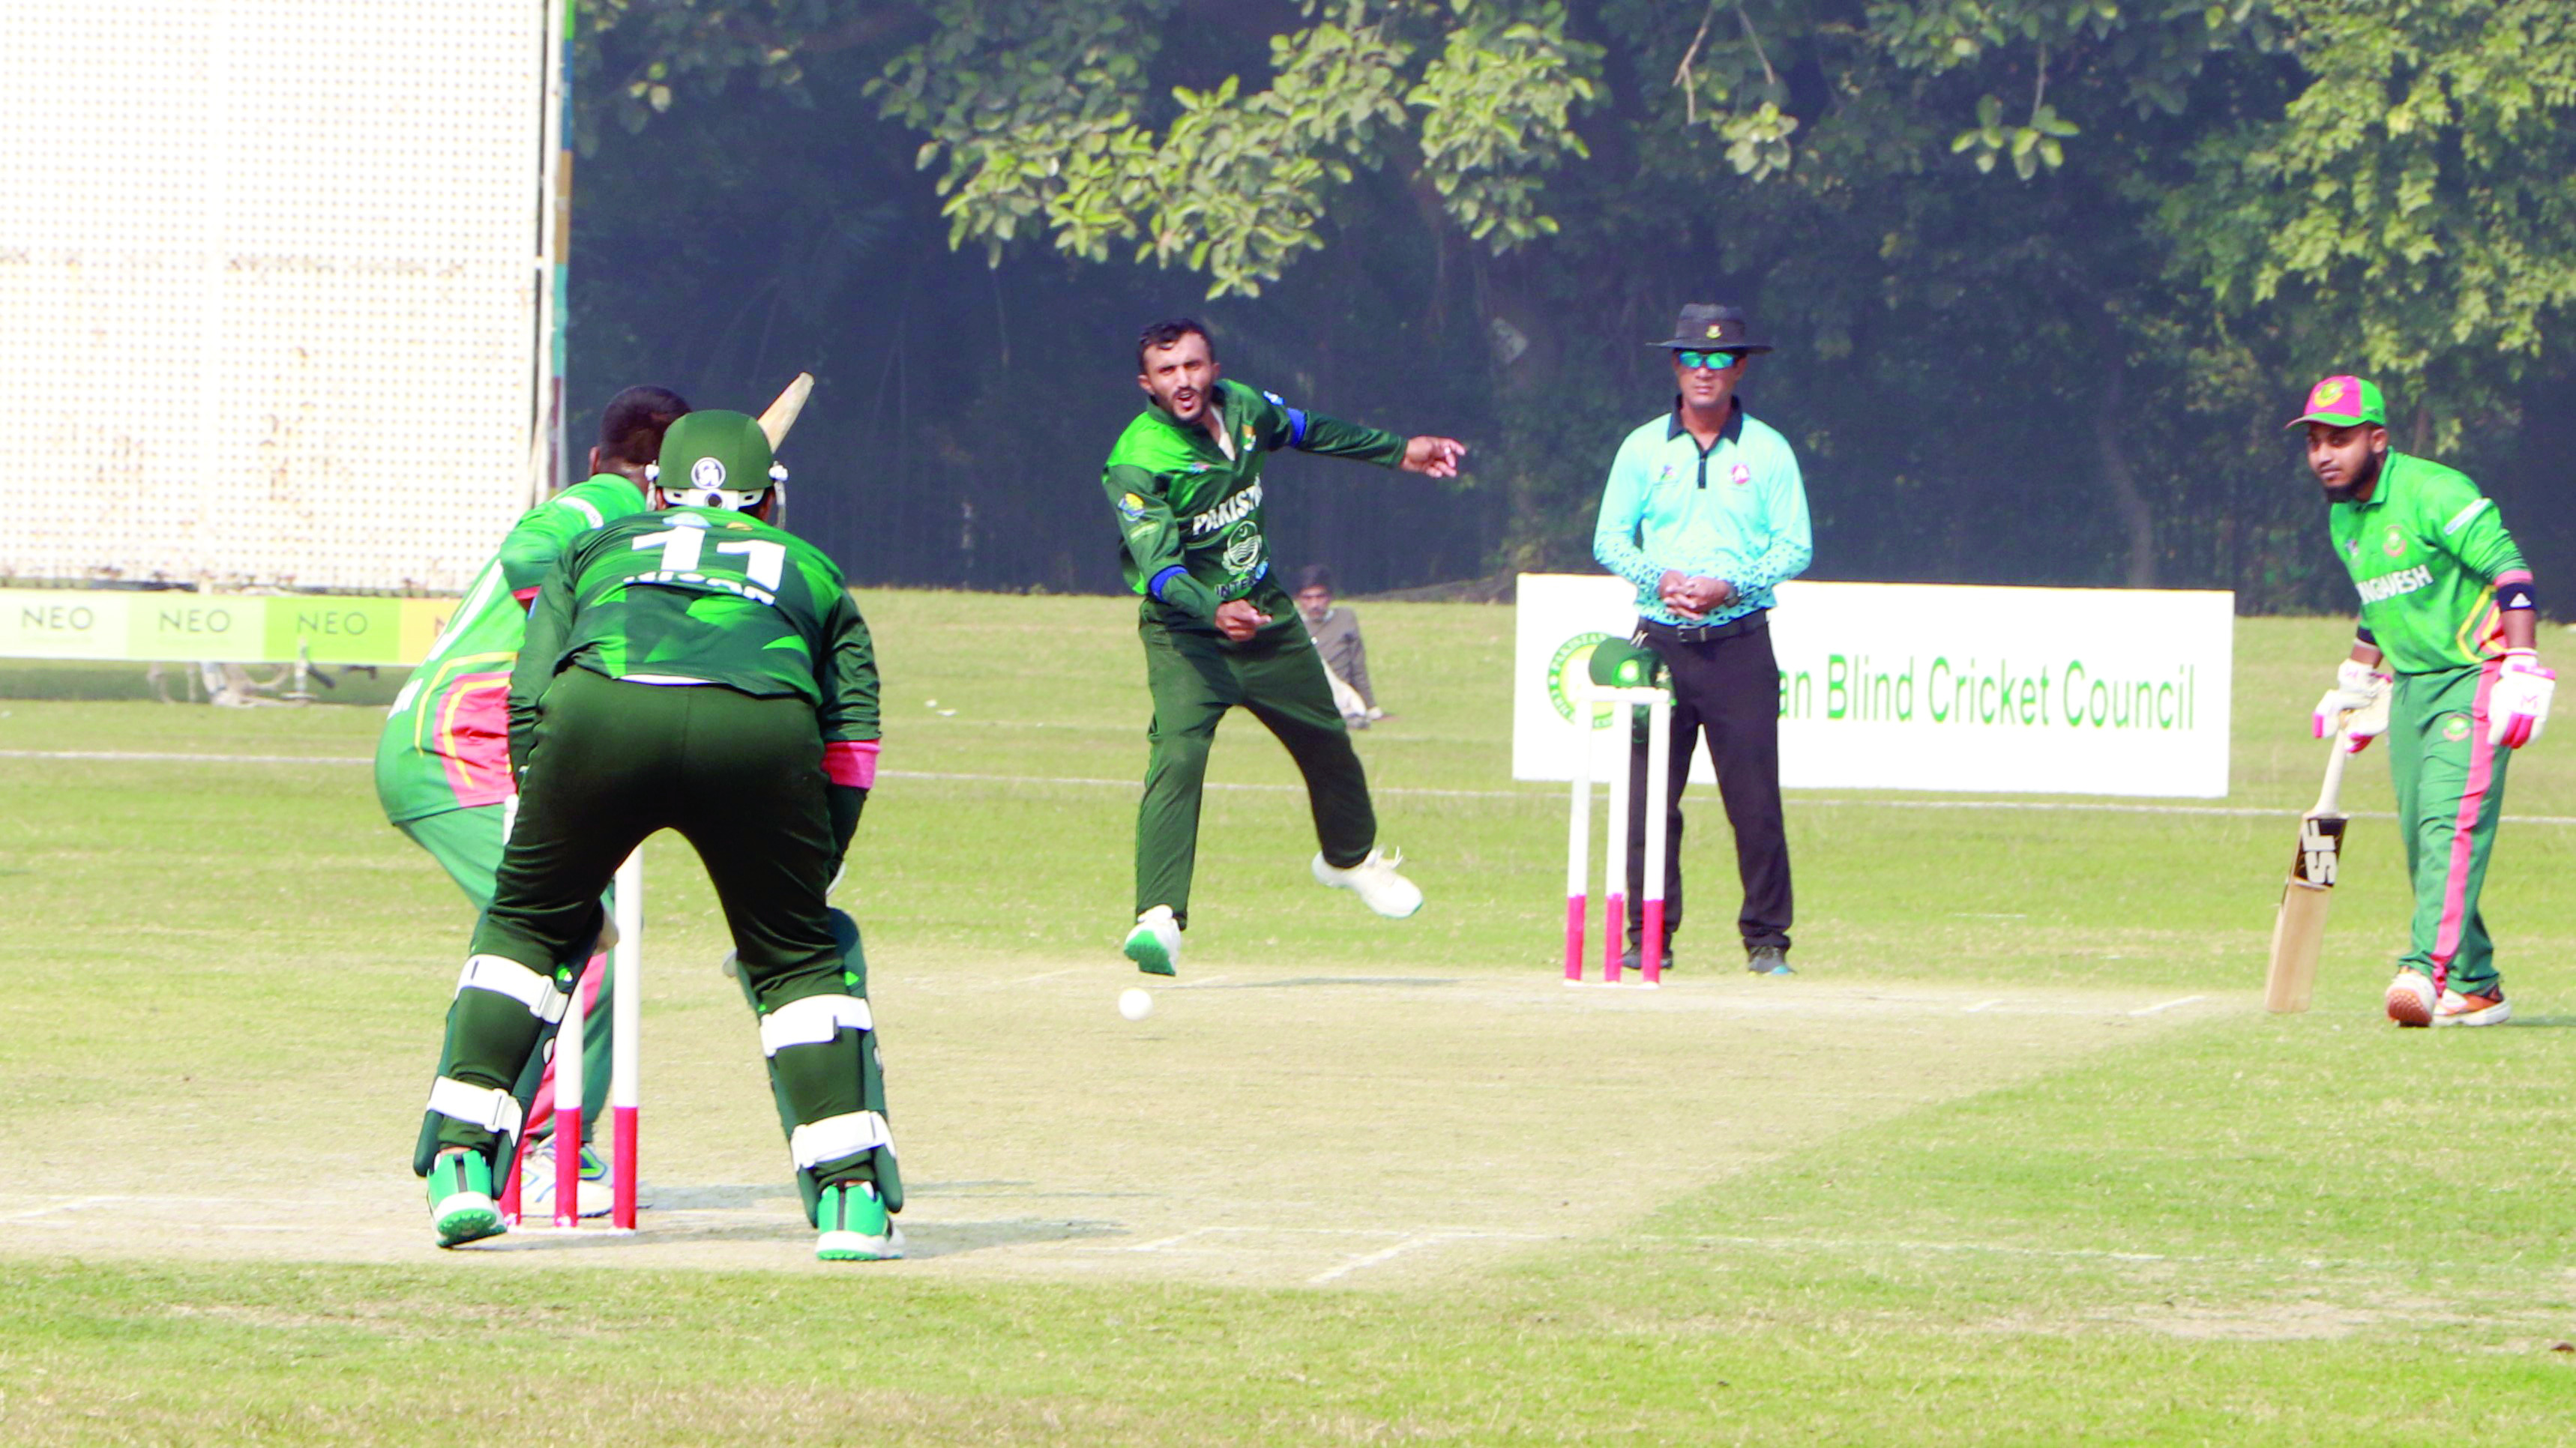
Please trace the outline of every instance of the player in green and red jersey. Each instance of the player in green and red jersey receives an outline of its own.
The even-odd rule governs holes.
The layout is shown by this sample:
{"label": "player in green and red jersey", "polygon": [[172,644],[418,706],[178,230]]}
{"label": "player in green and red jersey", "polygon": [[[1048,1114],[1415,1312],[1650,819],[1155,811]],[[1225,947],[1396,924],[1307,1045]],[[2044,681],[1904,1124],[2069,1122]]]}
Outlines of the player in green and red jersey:
{"label": "player in green and red jersey", "polygon": [[2380,389],[2352,375],[2318,381],[2291,427],[2305,427],[2307,459],[2330,504],[2329,531],[2362,599],[2358,638],[2311,720],[2318,738],[2344,726],[2356,751],[2385,731],[2415,902],[2410,946],[2386,995],[2386,1013],[2401,1026],[2499,1024],[2511,1016],[2478,902],[2501,814],[2510,752],[2542,733],[2555,679],[2537,660],[2534,578],[2493,505],[2466,475],[2391,449]]}
{"label": "player in green and red jersey", "polygon": [[1403,436],[1307,413],[1270,394],[1221,379],[1205,328],[1186,319],[1149,326],[1139,338],[1139,385],[1151,401],[1118,439],[1104,467],[1103,485],[1123,535],[1122,574],[1141,598],[1140,625],[1154,710],[1150,758],[1138,824],[1136,922],[1125,943],[1125,955],[1148,973],[1174,975],[1188,906],[1206,761],[1216,727],[1230,706],[1245,706],[1285,744],[1304,776],[1321,849],[1310,866],[1319,884],[1354,890],[1378,914],[1403,918],[1420,909],[1421,894],[1376,847],[1376,824],[1364,774],[1313,644],[1272,568],[1264,532],[1263,458],[1280,447],[1359,459],[1435,477],[1453,477],[1466,448],[1450,438]]}
{"label": "player in green and red jersey", "polygon": [[[507,685],[540,583],[574,538],[604,523],[646,510],[645,481],[670,423],[690,410],[685,400],[666,388],[639,385],[622,390],[606,405],[589,462],[592,475],[523,515],[467,589],[424,661],[399,693],[380,734],[374,767],[376,790],[388,820],[434,857],[479,911],[489,906],[515,791],[508,765]],[[516,1089],[527,1119],[524,1181],[540,1210],[556,1181],[550,1156],[551,1070],[541,1059]],[[610,1064],[607,960],[604,952],[591,959],[582,979],[586,1002],[584,1100],[603,1101]],[[604,1187],[589,1201],[599,1171],[586,1154],[583,1216],[604,1213],[609,1205]]]}
{"label": "player in green and red jersey", "polygon": [[541,585],[509,687],[510,757],[523,800],[455,998],[414,1168],[429,1178],[434,1230],[445,1247],[498,1233],[490,1169],[517,1131],[512,1091],[573,981],[565,955],[600,928],[600,893],[620,861],[649,833],[671,827],[698,849],[728,920],[794,1160],[827,1261],[899,1257],[900,1241],[887,1216],[902,1204],[855,931],[838,932],[826,899],[874,777],[879,735],[878,684],[869,635],[838,569],[816,547],[773,526],[784,481],[757,420],[736,412],[696,411],[670,425],[654,481],[655,512],[611,522],[578,538]]}

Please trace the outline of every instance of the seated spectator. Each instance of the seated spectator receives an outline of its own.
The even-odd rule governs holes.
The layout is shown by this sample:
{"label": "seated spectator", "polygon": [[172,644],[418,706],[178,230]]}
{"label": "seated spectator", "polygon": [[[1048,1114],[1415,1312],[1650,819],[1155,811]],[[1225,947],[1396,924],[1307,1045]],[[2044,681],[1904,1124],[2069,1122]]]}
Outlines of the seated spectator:
{"label": "seated spectator", "polygon": [[1333,595],[1334,582],[1329,569],[1322,565],[1310,565],[1297,574],[1295,598],[1305,625],[1324,662],[1337,704],[1349,729],[1364,729],[1372,722],[1391,716],[1377,706],[1367,671],[1364,646],[1355,614],[1347,607],[1336,607]]}

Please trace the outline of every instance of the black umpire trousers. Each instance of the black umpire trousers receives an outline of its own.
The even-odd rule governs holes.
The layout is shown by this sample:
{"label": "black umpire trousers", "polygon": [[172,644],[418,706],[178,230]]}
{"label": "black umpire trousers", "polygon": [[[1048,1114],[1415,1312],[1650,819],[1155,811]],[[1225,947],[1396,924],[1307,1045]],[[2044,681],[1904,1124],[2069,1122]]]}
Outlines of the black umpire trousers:
{"label": "black umpire trousers", "polygon": [[[1695,741],[1704,735],[1734,839],[1743,900],[1737,923],[1745,946],[1790,946],[1792,887],[1779,784],[1778,671],[1763,610],[1721,625],[1680,628],[1641,618],[1637,641],[1653,650],[1665,664],[1674,697],[1670,723],[1670,766],[1666,801],[1667,843],[1664,888],[1666,937],[1678,930],[1685,907],[1680,853],[1685,828],[1681,803]],[[1647,782],[1645,736],[1642,726],[1633,732],[1629,793],[1628,928],[1631,944],[1642,939],[1643,855]]]}

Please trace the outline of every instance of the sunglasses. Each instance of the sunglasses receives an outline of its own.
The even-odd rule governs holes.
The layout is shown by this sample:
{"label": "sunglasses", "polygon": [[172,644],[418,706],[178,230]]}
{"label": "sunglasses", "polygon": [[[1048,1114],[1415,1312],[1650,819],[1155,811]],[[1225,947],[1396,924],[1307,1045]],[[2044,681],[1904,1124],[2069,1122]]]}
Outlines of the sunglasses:
{"label": "sunglasses", "polygon": [[1726,370],[1740,363],[1746,354],[1740,352],[1679,350],[1675,354],[1679,363],[1684,369],[1695,370],[1703,367],[1714,370]]}

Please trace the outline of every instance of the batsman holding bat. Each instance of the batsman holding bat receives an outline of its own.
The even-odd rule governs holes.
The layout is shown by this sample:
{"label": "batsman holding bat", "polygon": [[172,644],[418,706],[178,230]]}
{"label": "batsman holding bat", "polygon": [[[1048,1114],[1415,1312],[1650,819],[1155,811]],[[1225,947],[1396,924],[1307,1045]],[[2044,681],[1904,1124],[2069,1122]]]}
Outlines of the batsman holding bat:
{"label": "batsman holding bat", "polygon": [[[506,690],[539,584],[575,538],[609,521],[646,511],[646,473],[658,455],[667,427],[690,410],[686,401],[666,388],[636,385],[614,395],[602,412],[599,443],[590,450],[590,476],[522,515],[461,599],[423,663],[397,696],[380,735],[374,765],[375,788],[388,820],[433,856],[479,911],[491,904],[514,789],[508,767]],[[526,1116],[524,1181],[541,1216],[554,1186],[550,1063],[540,1058],[513,1090]],[[604,1101],[610,1061],[608,960],[604,952],[589,958],[582,985],[596,1003],[586,1016],[584,1100]],[[585,1136],[580,1210],[584,1216],[606,1213],[610,1194]],[[572,947],[588,956],[588,941]]]}
{"label": "batsman holding bat", "polygon": [[2415,902],[2410,946],[2384,999],[2387,1015],[2401,1026],[2493,1026],[2511,1017],[2478,900],[2500,820],[2509,753],[2543,732],[2555,678],[2537,659],[2534,579],[2492,503],[2461,472],[2391,449],[2382,392],[2371,382],[2341,374],[2318,381],[2291,427],[2305,427],[2307,461],[2327,495],[2331,538],[2362,600],[2357,641],[2315,711],[2313,729],[2322,739],[2341,725],[2356,752],[2384,731]]}
{"label": "batsman holding bat", "polygon": [[705,862],[734,941],[740,975],[759,1012],[761,1045],[825,1261],[900,1257],[901,1239],[888,1220],[902,1202],[856,932],[839,931],[825,900],[873,781],[879,740],[878,682],[869,635],[836,567],[810,544],[774,527],[784,481],[760,422],[739,412],[699,411],[673,422],[664,438],[649,511],[582,535],[544,579],[509,686],[510,756],[523,800],[453,1003],[414,1168],[426,1176],[436,1239],[450,1247],[500,1232],[491,1175],[520,1125],[512,1089],[572,985],[567,952],[599,930],[599,890],[639,841],[663,827],[683,834]]}

